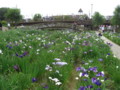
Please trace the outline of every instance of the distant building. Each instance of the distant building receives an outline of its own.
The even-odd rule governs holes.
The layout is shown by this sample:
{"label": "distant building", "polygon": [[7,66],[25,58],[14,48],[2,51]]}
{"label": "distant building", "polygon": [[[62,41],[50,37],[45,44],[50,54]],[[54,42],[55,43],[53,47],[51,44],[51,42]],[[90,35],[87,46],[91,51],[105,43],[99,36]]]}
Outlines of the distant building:
{"label": "distant building", "polygon": [[112,16],[106,16],[105,19],[107,20],[111,20]]}
{"label": "distant building", "polygon": [[80,8],[78,12],[79,12],[81,16],[83,14],[83,10]]}

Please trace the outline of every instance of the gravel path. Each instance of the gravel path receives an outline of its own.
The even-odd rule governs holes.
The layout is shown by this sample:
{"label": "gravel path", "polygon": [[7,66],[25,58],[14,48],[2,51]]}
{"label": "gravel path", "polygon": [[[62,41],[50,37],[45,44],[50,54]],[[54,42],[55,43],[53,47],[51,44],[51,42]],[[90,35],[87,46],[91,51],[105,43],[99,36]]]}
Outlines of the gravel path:
{"label": "gravel path", "polygon": [[101,36],[101,39],[105,41],[104,42],[112,46],[110,46],[110,47],[114,55],[119,59],[120,59],[120,46],[111,41],[105,37],[103,36]]}

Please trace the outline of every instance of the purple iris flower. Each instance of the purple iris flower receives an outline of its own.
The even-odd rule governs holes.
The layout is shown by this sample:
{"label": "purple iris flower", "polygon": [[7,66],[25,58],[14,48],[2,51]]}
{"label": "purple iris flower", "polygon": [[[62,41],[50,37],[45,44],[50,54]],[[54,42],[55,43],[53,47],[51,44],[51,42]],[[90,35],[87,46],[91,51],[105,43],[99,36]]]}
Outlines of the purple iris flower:
{"label": "purple iris flower", "polygon": [[98,80],[96,78],[92,78],[92,83],[94,83]]}
{"label": "purple iris flower", "polygon": [[97,72],[97,67],[92,67],[87,70],[89,70],[95,72]]}
{"label": "purple iris flower", "polygon": [[81,69],[81,67],[77,67],[76,70],[76,71],[80,71]]}
{"label": "purple iris flower", "polygon": [[109,55],[110,55],[110,53],[106,54]]}
{"label": "purple iris flower", "polygon": [[102,85],[100,84],[102,83],[98,80],[94,83],[98,86]]}
{"label": "purple iris flower", "polygon": [[20,55],[18,56],[22,58],[23,56],[24,55]]}
{"label": "purple iris flower", "polygon": [[88,75],[85,71],[84,73],[83,71],[82,76],[88,76]]}
{"label": "purple iris flower", "polygon": [[87,79],[83,79],[83,81],[89,81]]}
{"label": "purple iris flower", "polygon": [[47,89],[48,87],[46,84],[43,88]]}
{"label": "purple iris flower", "polygon": [[6,45],[6,47],[8,47],[10,49],[14,48],[13,47],[9,45]]}
{"label": "purple iris flower", "polygon": [[104,60],[101,58],[97,60],[102,61]]}
{"label": "purple iris flower", "polygon": [[93,88],[93,86],[92,85],[88,85],[87,88]]}
{"label": "purple iris flower", "polygon": [[87,41],[84,41],[85,44]]}
{"label": "purple iris flower", "polygon": [[98,76],[100,76],[104,77],[104,73],[103,72],[99,72],[96,76],[100,77]]}
{"label": "purple iris flower", "polygon": [[24,56],[28,55],[28,52],[25,51],[22,55]]}
{"label": "purple iris flower", "polygon": [[79,71],[82,70],[84,72],[88,71],[83,67],[78,67],[80,68],[76,68],[76,72],[78,69]]}
{"label": "purple iris flower", "polygon": [[28,53],[28,52],[25,51],[23,54],[19,55],[18,54],[17,52],[16,55],[17,56],[21,58],[29,54]]}
{"label": "purple iris flower", "polygon": [[86,87],[82,86],[79,86],[81,87],[77,90],[86,90]]}
{"label": "purple iris flower", "polygon": [[36,82],[38,80],[36,78],[32,78],[32,82]]}
{"label": "purple iris flower", "polygon": [[97,72],[97,67],[93,67],[93,71],[96,72]]}
{"label": "purple iris flower", "polygon": [[19,66],[18,65],[14,65],[13,68],[17,71],[19,71]]}
{"label": "purple iris flower", "polygon": [[19,56],[17,52],[16,55],[17,56]]}
{"label": "purple iris flower", "polygon": [[95,85],[100,86],[101,84],[101,82],[95,78],[92,78],[92,83],[97,84]]}

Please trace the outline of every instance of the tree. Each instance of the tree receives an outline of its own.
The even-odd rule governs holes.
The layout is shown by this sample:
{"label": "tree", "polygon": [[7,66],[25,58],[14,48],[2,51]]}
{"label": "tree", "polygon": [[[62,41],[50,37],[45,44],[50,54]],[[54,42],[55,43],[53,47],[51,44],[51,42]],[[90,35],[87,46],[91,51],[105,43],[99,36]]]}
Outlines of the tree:
{"label": "tree", "polygon": [[114,14],[111,20],[111,23],[116,26],[119,26],[120,29],[120,6],[117,6],[115,9]]}
{"label": "tree", "polygon": [[6,20],[5,14],[8,12],[9,8],[8,8],[4,7],[6,8],[0,8],[0,18],[1,22],[2,20]]}
{"label": "tree", "polygon": [[92,18],[92,22],[95,27],[99,27],[98,26],[103,24],[105,21],[105,20],[104,16],[99,13],[100,12],[95,12]]}
{"label": "tree", "polygon": [[22,15],[20,13],[20,9],[15,8],[11,8],[11,10],[10,8],[6,14],[6,16],[7,20],[8,20],[12,23],[18,23],[21,19],[22,21]]}
{"label": "tree", "polygon": [[86,20],[90,17],[87,16],[87,14],[84,14],[79,16],[79,20]]}
{"label": "tree", "polygon": [[42,18],[40,14],[35,14],[33,18],[34,21],[38,21],[42,19],[40,18]]}

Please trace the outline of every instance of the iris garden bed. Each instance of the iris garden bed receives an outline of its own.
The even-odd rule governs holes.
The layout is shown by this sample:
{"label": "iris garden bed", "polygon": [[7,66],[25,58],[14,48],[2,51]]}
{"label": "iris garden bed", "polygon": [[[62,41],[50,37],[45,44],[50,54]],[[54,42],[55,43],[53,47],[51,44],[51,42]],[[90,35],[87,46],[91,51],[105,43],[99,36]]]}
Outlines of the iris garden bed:
{"label": "iris garden bed", "polygon": [[79,33],[81,32],[59,31],[50,31],[46,30],[42,31],[32,30],[10,30],[12,31],[4,32],[0,32],[0,86],[1,90],[119,90],[120,88],[119,83],[120,85],[120,62],[117,58],[113,57],[113,55],[108,45],[104,44],[102,40],[93,32],[85,32]]}
{"label": "iris garden bed", "polygon": [[120,33],[117,33],[107,32],[105,33],[104,34],[105,38],[106,37],[115,43],[119,45],[120,45]]}

